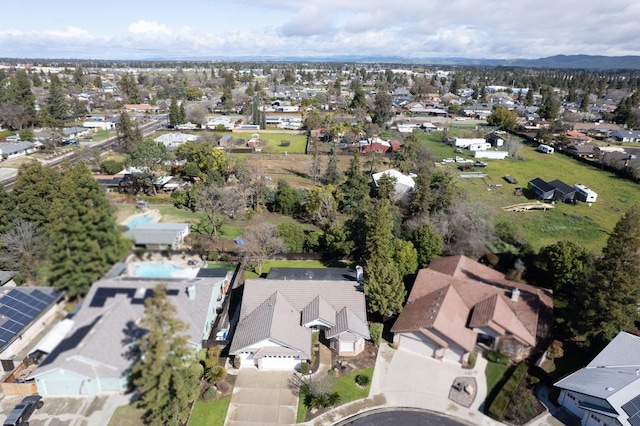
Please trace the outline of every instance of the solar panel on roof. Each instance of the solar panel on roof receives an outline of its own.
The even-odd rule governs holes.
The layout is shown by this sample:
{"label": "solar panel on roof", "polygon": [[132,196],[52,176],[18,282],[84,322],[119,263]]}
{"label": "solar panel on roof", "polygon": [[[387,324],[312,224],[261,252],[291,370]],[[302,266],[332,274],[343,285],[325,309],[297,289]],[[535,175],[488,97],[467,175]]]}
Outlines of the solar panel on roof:
{"label": "solar panel on roof", "polygon": [[12,297],[20,301],[24,301],[27,297],[23,292],[16,290],[11,290],[9,294],[6,296],[11,297]]}
{"label": "solar panel on roof", "polygon": [[626,412],[629,417],[629,423],[634,426],[640,426],[640,395],[638,395],[622,406],[622,409]]}

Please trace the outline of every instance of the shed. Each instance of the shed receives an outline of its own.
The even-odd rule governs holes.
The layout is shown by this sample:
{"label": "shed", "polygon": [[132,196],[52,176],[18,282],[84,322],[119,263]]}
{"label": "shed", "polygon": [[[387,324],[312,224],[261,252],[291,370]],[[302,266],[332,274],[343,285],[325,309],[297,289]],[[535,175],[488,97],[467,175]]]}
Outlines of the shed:
{"label": "shed", "polygon": [[553,200],[555,192],[555,187],[551,185],[547,182],[540,178],[535,178],[528,182],[529,189],[540,199],[543,200]]}
{"label": "shed", "polygon": [[576,189],[557,179],[550,182],[549,181],[549,185],[553,186],[555,191],[554,192],[554,200],[566,202],[571,202],[574,198],[576,193]]}

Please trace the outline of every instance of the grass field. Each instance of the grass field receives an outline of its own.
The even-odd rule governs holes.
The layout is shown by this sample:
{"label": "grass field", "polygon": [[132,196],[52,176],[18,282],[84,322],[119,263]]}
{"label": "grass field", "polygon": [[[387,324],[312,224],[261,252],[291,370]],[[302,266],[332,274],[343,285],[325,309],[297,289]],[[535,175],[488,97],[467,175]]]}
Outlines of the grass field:
{"label": "grass field", "polygon": [[[332,266],[338,266],[345,267],[347,264],[328,264],[325,262],[320,261],[304,260],[297,261],[291,260],[273,260],[265,263],[262,268],[262,275],[266,276],[272,267],[304,268],[324,268]],[[254,278],[258,278],[258,274],[253,271],[245,271],[245,279]]]}
{"label": "grass field", "polygon": [[216,400],[207,402],[200,401],[196,402],[191,414],[188,424],[190,426],[223,426],[224,424],[231,398],[231,395]]}
{"label": "grass field", "polygon": [[370,385],[362,387],[357,386],[355,382],[355,377],[360,374],[367,376],[370,384],[373,375],[374,367],[367,368],[356,370],[345,376],[339,378],[336,384],[336,391],[340,396],[340,403],[343,404],[359,399],[368,397]]}
{"label": "grass field", "polygon": [[[282,153],[286,152],[292,154],[304,154],[306,150],[307,135],[303,133],[299,134],[279,133],[261,133],[257,131],[262,141],[266,141],[266,144],[263,150],[264,152],[273,153]],[[233,137],[247,140],[251,139],[252,132],[234,132]],[[281,141],[290,141],[290,146],[281,146]]]}
{"label": "grass field", "polygon": [[117,407],[109,422],[108,426],[140,426],[145,425],[141,418],[144,411],[136,408],[132,405],[125,405],[123,406]]}
{"label": "grass field", "polygon": [[[468,200],[480,202],[489,208],[495,218],[495,222],[507,222],[514,226],[527,240],[536,249],[563,239],[569,239],[593,251],[599,251],[606,243],[609,233],[619,219],[621,214],[640,201],[639,185],[618,177],[608,172],[574,160],[561,154],[550,155],[537,152],[534,146],[523,143],[518,155],[519,159],[493,160],[483,160],[490,165],[484,169],[475,169],[488,174],[487,179],[460,179],[460,184]],[[513,194],[516,187],[526,188],[528,181],[538,176],[547,181],[559,179],[571,186],[577,183],[584,184],[599,194],[597,202],[589,206],[584,202],[576,206],[557,202],[555,208],[545,211],[513,212],[503,212],[500,207],[532,201],[533,197],[525,190],[525,197]],[[454,157],[454,148],[441,142],[439,134],[424,134],[423,141],[438,158]],[[508,173],[520,182],[516,185],[508,184],[502,177]],[[455,174],[460,173],[454,162],[444,166]],[[470,152],[465,150],[465,154],[456,154],[470,159]]]}

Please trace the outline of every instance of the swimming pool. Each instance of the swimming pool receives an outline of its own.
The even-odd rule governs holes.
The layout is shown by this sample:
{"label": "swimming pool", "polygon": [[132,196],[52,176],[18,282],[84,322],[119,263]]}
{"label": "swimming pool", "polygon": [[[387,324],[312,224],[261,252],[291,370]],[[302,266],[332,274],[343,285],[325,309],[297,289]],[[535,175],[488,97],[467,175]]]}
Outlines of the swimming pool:
{"label": "swimming pool", "polygon": [[197,274],[198,268],[182,268],[173,264],[163,263],[143,263],[134,266],[132,275],[136,277],[149,278],[193,278]]}
{"label": "swimming pool", "polygon": [[137,225],[145,223],[150,223],[154,219],[150,216],[139,216],[129,221],[124,224],[130,229],[135,229]]}

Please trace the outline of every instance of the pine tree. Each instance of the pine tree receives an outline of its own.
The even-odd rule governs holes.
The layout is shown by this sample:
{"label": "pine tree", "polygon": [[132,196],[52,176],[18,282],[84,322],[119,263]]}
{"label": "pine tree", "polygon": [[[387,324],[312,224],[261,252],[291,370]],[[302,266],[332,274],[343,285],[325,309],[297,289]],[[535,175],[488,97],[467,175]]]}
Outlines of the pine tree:
{"label": "pine tree", "polygon": [[169,111],[169,123],[171,126],[175,126],[181,124],[181,113],[177,101],[175,97],[172,97],[170,106]]}
{"label": "pine tree", "polygon": [[62,84],[57,75],[52,73],[51,78],[51,82],[49,88],[49,95],[46,100],[46,109],[50,117],[56,120],[66,120],[69,116],[69,106],[64,94]]}
{"label": "pine tree", "polygon": [[179,117],[180,123],[178,124],[183,124],[187,122],[186,113],[184,105],[184,102],[181,102],[179,108]]}
{"label": "pine tree", "polygon": [[21,165],[17,177],[16,182],[10,195],[10,198],[13,205],[13,215],[12,219],[20,219],[27,220],[39,226],[43,226],[47,225],[49,219],[51,206],[60,185],[60,174],[52,168],[43,166],[38,162],[29,162]]}
{"label": "pine tree", "polygon": [[391,203],[387,198],[377,203],[372,210],[366,217],[365,266],[365,280],[364,285],[368,306],[368,313],[378,313],[384,316],[391,316],[397,314],[401,311],[406,292],[398,266],[394,260],[393,215],[391,211]]}
{"label": "pine tree", "polygon": [[121,151],[128,154],[132,152],[133,148],[141,142],[143,138],[137,123],[133,123],[129,115],[126,111],[122,111],[118,122],[116,125],[119,147]]}
{"label": "pine tree", "polygon": [[341,202],[340,210],[344,212],[353,212],[359,210],[359,207],[368,204],[370,188],[367,179],[362,173],[360,163],[359,154],[356,152],[350,163],[349,167],[345,173],[346,180],[341,186],[343,193],[342,204]]}
{"label": "pine tree", "polygon": [[202,366],[195,360],[195,355],[189,347],[187,337],[183,334],[187,329],[187,325],[176,317],[176,309],[167,296],[167,284],[159,284],[154,289],[153,296],[145,300],[145,312],[141,322],[142,327],[148,331],[139,338],[136,343],[141,357],[132,365],[130,380],[140,397],[135,404],[144,410],[144,422],[150,425],[185,424],[188,418],[191,404],[198,395],[200,378],[203,372]]}
{"label": "pine tree", "polygon": [[636,327],[634,322],[640,319],[637,306],[640,298],[640,212],[635,206],[621,217],[610,236],[601,258],[596,261],[593,272],[585,278],[583,294],[578,294],[578,332],[585,336],[585,344],[600,346],[606,344],[621,331],[633,331]]}
{"label": "pine tree", "polygon": [[122,256],[124,247],[116,226],[113,210],[101,188],[82,162],[61,173],[59,189],[55,195],[50,209],[47,227],[49,235],[48,259],[50,263],[49,280],[54,287],[65,290],[70,298],[84,295],[92,283],[100,278]]}
{"label": "pine tree", "polygon": [[324,184],[336,185],[341,181],[342,177],[341,173],[338,167],[338,159],[334,149],[332,149],[330,155],[328,164],[323,177]]}

